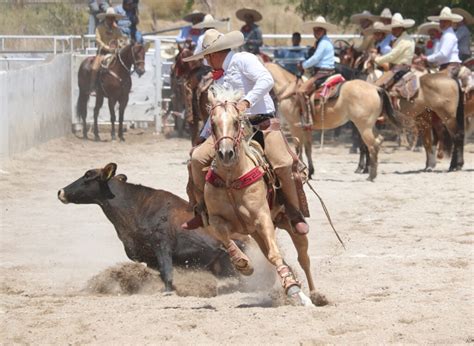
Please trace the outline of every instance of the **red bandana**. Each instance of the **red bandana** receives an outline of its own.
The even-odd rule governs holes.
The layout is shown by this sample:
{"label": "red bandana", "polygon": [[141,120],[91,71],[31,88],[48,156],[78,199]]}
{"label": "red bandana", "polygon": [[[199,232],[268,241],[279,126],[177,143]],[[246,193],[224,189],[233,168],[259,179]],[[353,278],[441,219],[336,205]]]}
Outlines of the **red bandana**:
{"label": "red bandana", "polygon": [[223,76],[224,72],[224,70],[222,69],[216,69],[218,70],[213,70],[212,73],[212,78],[213,80],[217,80],[221,78]]}

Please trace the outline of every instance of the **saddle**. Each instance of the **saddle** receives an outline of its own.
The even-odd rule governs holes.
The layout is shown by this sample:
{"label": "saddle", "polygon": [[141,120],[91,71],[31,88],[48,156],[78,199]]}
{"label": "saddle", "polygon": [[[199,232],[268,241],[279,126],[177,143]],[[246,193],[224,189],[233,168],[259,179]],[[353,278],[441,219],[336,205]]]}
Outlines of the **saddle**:
{"label": "saddle", "polygon": [[392,87],[389,91],[390,95],[394,97],[398,97],[403,98],[407,100],[411,100],[417,95],[420,85],[419,78],[416,73],[410,71],[403,75]]}
{"label": "saddle", "polygon": [[314,100],[324,103],[331,99],[337,98],[340,93],[340,89],[346,80],[341,74],[337,74],[324,78],[322,82],[313,94],[314,96]]}
{"label": "saddle", "polygon": [[101,60],[101,69],[108,70],[109,67],[114,60],[115,60],[116,56],[115,54],[107,54],[103,56]]}

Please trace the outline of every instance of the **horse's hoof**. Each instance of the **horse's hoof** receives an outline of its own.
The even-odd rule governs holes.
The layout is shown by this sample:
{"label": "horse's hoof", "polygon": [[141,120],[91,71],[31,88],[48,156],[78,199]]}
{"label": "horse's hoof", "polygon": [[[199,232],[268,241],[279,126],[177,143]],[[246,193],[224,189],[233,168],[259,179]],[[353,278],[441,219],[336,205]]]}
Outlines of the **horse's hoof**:
{"label": "horse's hoof", "polygon": [[375,178],[376,177],[372,177],[370,175],[367,179],[367,181],[374,182]]}
{"label": "horse's hoof", "polygon": [[368,174],[369,172],[369,170],[368,169],[364,169],[362,173],[364,174]]}
{"label": "horse's hoof", "polygon": [[165,296],[172,296],[176,295],[176,291],[172,290],[168,290],[167,292],[166,290],[162,292],[162,295]]}
{"label": "horse's hoof", "polygon": [[320,294],[315,291],[311,291],[313,292],[310,292],[310,298],[312,302],[315,306],[324,306],[329,304],[329,302],[327,298],[323,295]]}
{"label": "horse's hoof", "polygon": [[433,167],[427,167],[423,170],[426,172],[433,172]]}
{"label": "horse's hoof", "polygon": [[124,137],[119,137],[119,139],[121,142],[125,142],[125,141]]}
{"label": "horse's hoof", "polygon": [[363,173],[363,169],[359,167],[353,172],[357,174],[362,174]]}
{"label": "horse's hoof", "polygon": [[292,299],[297,303],[302,306],[307,307],[315,307],[310,298],[306,296],[298,285],[294,285],[289,288],[287,292],[287,296]]}
{"label": "horse's hoof", "polygon": [[98,136],[95,136],[94,140],[97,142],[100,142],[101,140],[102,139]]}

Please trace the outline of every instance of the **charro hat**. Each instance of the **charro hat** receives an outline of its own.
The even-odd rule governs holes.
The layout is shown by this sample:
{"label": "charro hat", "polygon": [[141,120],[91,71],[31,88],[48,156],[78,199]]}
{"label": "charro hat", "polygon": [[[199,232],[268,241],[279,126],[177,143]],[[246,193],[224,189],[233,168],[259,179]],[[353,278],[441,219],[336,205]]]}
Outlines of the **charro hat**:
{"label": "charro hat", "polygon": [[318,16],[315,20],[311,21],[304,22],[303,25],[303,30],[311,30],[315,27],[323,28],[324,29],[328,31],[335,31],[337,27],[333,24],[326,22],[325,18],[321,16]]}
{"label": "charro hat", "polygon": [[113,17],[117,20],[123,19],[127,17],[117,13],[116,13],[113,7],[108,7],[105,13],[100,13],[96,15],[97,19],[102,20],[106,18],[107,17]]}
{"label": "charro hat", "polygon": [[389,8],[384,8],[379,16],[373,16],[373,20],[380,21],[383,19],[390,19],[392,18],[392,14]]}
{"label": "charro hat", "polygon": [[428,22],[424,23],[418,27],[417,33],[421,35],[429,35],[429,31],[433,29],[435,29],[439,31],[441,31],[439,24],[440,23],[434,22]]}
{"label": "charro hat", "polygon": [[263,18],[261,14],[256,10],[248,8],[243,8],[236,11],[236,16],[239,20],[244,21],[245,21],[245,17],[250,14],[253,18],[255,22],[259,21]]}
{"label": "charro hat", "polygon": [[391,24],[385,26],[386,29],[390,30],[394,28],[398,28],[400,27],[405,28],[409,28],[414,26],[416,22],[412,19],[404,19],[400,13],[395,13],[392,17]]}
{"label": "charro hat", "polygon": [[205,13],[195,10],[192,13],[188,14],[182,18],[183,20],[188,22],[199,21],[199,22],[203,20],[205,16]]}
{"label": "charro hat", "polygon": [[186,62],[201,59],[206,55],[228,49],[235,48],[241,46],[244,42],[244,38],[243,34],[239,31],[232,31],[226,34],[221,33],[214,29],[210,29],[205,32],[203,39],[202,46],[202,51],[189,57],[182,59]]}
{"label": "charro hat", "polygon": [[353,23],[361,25],[360,24],[360,23],[363,19],[367,19],[371,21],[374,21],[374,17],[375,17],[372,13],[366,10],[361,13],[355,14],[350,17],[350,21]]}
{"label": "charro hat", "polygon": [[463,18],[461,15],[452,13],[451,9],[448,7],[444,7],[441,11],[440,15],[438,16],[430,16],[429,15],[428,20],[438,22],[442,20],[445,20],[455,22],[459,22],[463,20]]}
{"label": "charro hat", "polygon": [[364,30],[363,33],[365,35],[369,35],[373,34],[377,32],[381,32],[386,33],[390,32],[390,30],[386,28],[386,26],[381,22],[377,21],[370,27]]}
{"label": "charro hat", "polygon": [[213,16],[209,14],[206,14],[202,22],[199,23],[192,26],[193,29],[197,29],[212,28],[222,27],[226,26],[227,23],[223,21],[215,20]]}
{"label": "charro hat", "polygon": [[461,15],[464,19],[467,25],[469,25],[474,24],[474,19],[472,15],[467,11],[461,8],[454,8],[450,11],[455,14]]}

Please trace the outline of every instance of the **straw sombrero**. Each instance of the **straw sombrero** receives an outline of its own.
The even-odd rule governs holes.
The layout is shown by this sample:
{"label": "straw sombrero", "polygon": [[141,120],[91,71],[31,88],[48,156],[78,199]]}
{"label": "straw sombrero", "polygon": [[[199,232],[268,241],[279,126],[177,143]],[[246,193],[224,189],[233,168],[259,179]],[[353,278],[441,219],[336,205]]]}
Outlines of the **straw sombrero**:
{"label": "straw sombrero", "polygon": [[202,46],[202,51],[189,57],[182,59],[186,62],[202,59],[206,55],[228,49],[235,48],[241,46],[244,42],[244,38],[243,34],[239,31],[232,31],[226,34],[221,33],[214,29],[210,29],[205,32],[203,39]]}
{"label": "straw sombrero", "polygon": [[202,22],[199,23],[192,26],[193,29],[216,28],[226,26],[227,23],[223,21],[215,20],[213,16],[209,14],[206,14]]}
{"label": "straw sombrero", "polygon": [[372,18],[373,20],[380,21],[383,19],[390,19],[392,18],[392,14],[389,8],[384,8],[380,15],[379,16],[375,16],[375,14]]}
{"label": "straw sombrero", "polygon": [[454,8],[450,11],[455,14],[461,15],[464,19],[467,25],[469,25],[474,24],[474,17],[467,11],[461,8]]}
{"label": "straw sombrero", "polygon": [[191,22],[191,23],[194,21],[202,21],[204,18],[205,17],[205,13],[195,10],[192,13],[188,14],[182,18],[184,21]]}
{"label": "straw sombrero", "polygon": [[430,16],[429,15],[428,20],[438,22],[442,20],[451,21],[456,23],[462,21],[463,19],[462,15],[452,13],[451,9],[448,7],[444,7],[441,11],[440,15],[438,16]]}
{"label": "straw sombrero", "polygon": [[355,24],[359,24],[360,26],[360,22],[364,19],[367,19],[371,21],[374,21],[374,17],[375,17],[372,13],[366,10],[361,13],[355,14],[350,17],[350,21]]}
{"label": "straw sombrero", "polygon": [[250,14],[253,18],[255,22],[257,22],[261,20],[263,18],[261,14],[256,10],[248,8],[243,8],[236,11],[236,16],[239,20],[244,21],[245,21],[245,17]]}
{"label": "straw sombrero", "polygon": [[440,23],[434,22],[426,22],[419,26],[417,31],[419,35],[429,35],[429,31],[433,29],[435,29],[439,31],[441,31],[439,24]]}
{"label": "straw sombrero", "polygon": [[114,8],[113,7],[109,7],[106,11],[105,13],[101,13],[97,14],[96,18],[100,20],[104,20],[107,17],[113,17],[117,20],[123,19],[127,17],[122,15],[121,15],[115,12]]}
{"label": "straw sombrero", "polygon": [[314,21],[310,21],[306,22],[303,23],[303,30],[311,30],[316,27],[322,28],[328,31],[334,31],[338,28],[336,26],[328,22],[326,22],[325,18],[321,16],[318,16]]}
{"label": "straw sombrero", "polygon": [[390,30],[386,28],[386,26],[381,22],[376,21],[371,27],[364,30],[363,33],[365,35],[369,35],[373,34],[377,32],[381,32],[386,33],[390,32]]}
{"label": "straw sombrero", "polygon": [[390,30],[394,28],[401,28],[399,27],[405,28],[409,28],[414,26],[416,22],[412,19],[404,19],[400,13],[395,13],[392,17],[391,24],[385,26],[386,30]]}

